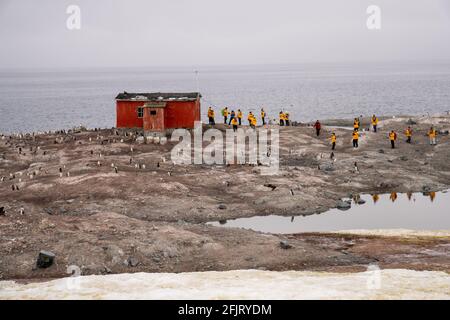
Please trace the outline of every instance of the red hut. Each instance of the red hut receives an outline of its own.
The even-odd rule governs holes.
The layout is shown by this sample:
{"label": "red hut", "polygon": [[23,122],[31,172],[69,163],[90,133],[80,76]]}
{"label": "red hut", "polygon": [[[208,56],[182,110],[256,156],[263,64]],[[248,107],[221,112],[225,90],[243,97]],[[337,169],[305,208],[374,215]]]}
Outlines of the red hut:
{"label": "red hut", "polygon": [[195,92],[193,93],[129,93],[125,92],[117,95],[116,102],[117,128],[139,128],[145,131],[164,132],[168,129],[183,128],[194,128],[194,121],[200,121],[201,116],[200,107],[200,101],[201,95]]}

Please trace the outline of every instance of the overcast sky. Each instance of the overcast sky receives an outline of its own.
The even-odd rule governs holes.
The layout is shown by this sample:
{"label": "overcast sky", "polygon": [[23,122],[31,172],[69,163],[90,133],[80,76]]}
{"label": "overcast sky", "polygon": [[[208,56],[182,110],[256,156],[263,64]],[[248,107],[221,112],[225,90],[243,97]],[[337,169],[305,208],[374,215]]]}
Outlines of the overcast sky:
{"label": "overcast sky", "polygon": [[[257,0],[32,0],[0,0],[0,68],[21,67],[159,66],[251,64],[276,64],[313,62],[400,60],[450,60],[450,0]],[[66,9],[71,3],[81,7],[81,30],[69,31],[66,26]],[[382,22],[381,30],[371,31],[366,28],[367,7],[373,4],[380,6]]]}

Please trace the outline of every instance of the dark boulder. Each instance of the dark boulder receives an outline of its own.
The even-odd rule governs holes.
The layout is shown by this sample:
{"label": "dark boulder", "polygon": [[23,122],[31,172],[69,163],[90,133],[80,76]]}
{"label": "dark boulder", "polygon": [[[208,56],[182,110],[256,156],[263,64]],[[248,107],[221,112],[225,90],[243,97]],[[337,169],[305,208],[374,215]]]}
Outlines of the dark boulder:
{"label": "dark boulder", "polygon": [[54,260],[55,258],[55,254],[51,252],[47,251],[40,251],[37,261],[36,266],[39,268],[47,268],[53,265]]}
{"label": "dark boulder", "polygon": [[135,257],[130,257],[130,259],[129,257],[127,261],[128,265],[129,266],[134,267],[138,266],[139,262],[138,259],[134,258]]}

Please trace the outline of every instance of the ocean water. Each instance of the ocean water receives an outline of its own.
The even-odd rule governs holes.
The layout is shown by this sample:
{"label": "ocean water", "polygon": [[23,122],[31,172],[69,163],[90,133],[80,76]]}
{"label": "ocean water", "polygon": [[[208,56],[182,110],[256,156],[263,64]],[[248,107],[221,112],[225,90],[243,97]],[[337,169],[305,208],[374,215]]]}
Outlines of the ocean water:
{"label": "ocean water", "polygon": [[245,112],[258,110],[263,105],[271,118],[275,117],[280,110],[289,111],[292,120],[309,121],[317,119],[350,117],[375,113],[379,115],[441,113],[450,110],[450,62],[430,63],[375,63],[250,66],[143,68],[80,69],[64,70],[0,70],[0,133],[23,132],[68,128],[82,124],[88,127],[113,127],[115,123],[115,96],[120,92],[146,92],[163,91],[174,92],[199,90],[203,96],[202,102],[203,114],[210,104],[218,111],[223,105],[235,109],[240,108]]}

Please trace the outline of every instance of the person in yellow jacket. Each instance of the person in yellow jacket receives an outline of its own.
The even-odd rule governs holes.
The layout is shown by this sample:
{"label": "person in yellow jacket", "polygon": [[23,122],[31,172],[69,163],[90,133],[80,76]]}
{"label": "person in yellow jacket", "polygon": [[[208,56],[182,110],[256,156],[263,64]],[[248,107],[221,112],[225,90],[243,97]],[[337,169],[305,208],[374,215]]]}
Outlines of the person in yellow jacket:
{"label": "person in yellow jacket", "polygon": [[211,125],[215,125],[214,115],[214,111],[210,106],[208,109],[207,115],[209,120],[209,124]]}
{"label": "person in yellow jacket", "polygon": [[234,133],[235,132],[236,132],[238,128],[238,120],[236,118],[237,117],[232,118],[231,123]]}
{"label": "person in yellow jacket", "polygon": [[358,117],[357,119],[356,117],[354,120],[354,130],[359,131],[359,125],[360,127],[359,121]]}
{"label": "person in yellow jacket", "polygon": [[373,129],[374,132],[377,132],[378,119],[374,114],[371,119],[371,122]]}
{"label": "person in yellow jacket", "polygon": [[389,134],[389,139],[391,144],[391,148],[394,149],[395,149],[395,142],[397,138],[397,135],[393,129]]}
{"label": "person in yellow jacket", "polygon": [[332,150],[335,150],[336,142],[337,139],[335,133],[332,133],[331,138],[330,138],[332,146]]}
{"label": "person in yellow jacket", "polygon": [[409,143],[411,143],[412,135],[412,131],[411,127],[408,126],[408,127],[405,132],[406,138],[407,138],[406,142]]}
{"label": "person in yellow jacket", "polygon": [[265,125],[265,120],[266,114],[263,108],[261,108],[261,114],[262,124]]}
{"label": "person in yellow jacket", "polygon": [[359,133],[355,128],[352,135],[353,146],[354,148],[358,148],[359,144],[358,146],[359,137]]}
{"label": "person in yellow jacket", "polygon": [[279,117],[279,124],[280,126],[284,126],[285,122],[284,119],[285,121],[285,116],[283,112],[281,111],[280,110]]}
{"label": "person in yellow jacket", "polygon": [[251,119],[251,126],[254,130],[255,129],[257,124],[257,120],[255,116],[254,115]]}
{"label": "person in yellow jacket", "polygon": [[238,108],[237,116],[239,125],[242,125],[242,120],[243,114],[241,110],[239,109]]}
{"label": "person in yellow jacket", "polygon": [[432,127],[431,127],[428,133],[430,144],[431,145],[436,145],[436,134],[437,136],[436,130]]}
{"label": "person in yellow jacket", "polygon": [[224,124],[227,124],[227,120],[228,118],[229,112],[227,107],[226,106],[223,110],[222,108],[222,115],[224,118]]}
{"label": "person in yellow jacket", "polygon": [[285,121],[285,125],[288,126],[290,125],[289,114],[287,111],[285,114],[284,112]]}
{"label": "person in yellow jacket", "polygon": [[252,126],[252,120],[254,117],[253,113],[250,111],[247,118],[248,120],[249,125]]}

